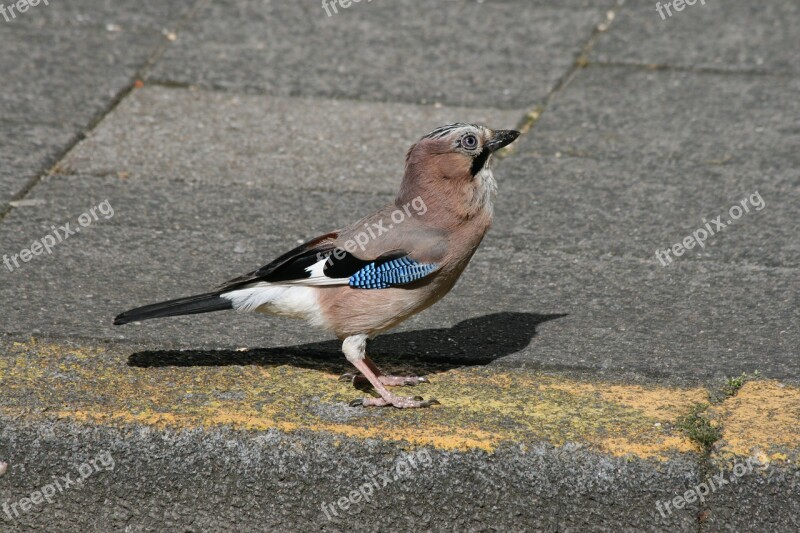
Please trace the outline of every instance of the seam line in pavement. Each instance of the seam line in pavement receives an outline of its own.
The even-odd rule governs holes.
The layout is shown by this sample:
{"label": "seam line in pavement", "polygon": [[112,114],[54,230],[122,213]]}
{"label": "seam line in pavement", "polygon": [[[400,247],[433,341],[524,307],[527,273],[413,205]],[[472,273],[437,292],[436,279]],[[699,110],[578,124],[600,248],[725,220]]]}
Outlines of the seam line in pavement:
{"label": "seam line in pavement", "polygon": [[[66,146],[50,159],[56,162],[30,178],[23,188],[10,198],[9,202],[4,206],[0,208],[0,224],[4,221],[6,217],[13,209],[10,203],[25,198],[40,181],[45,176],[56,173],[61,163],[69,153],[115,109],[133,90],[138,80],[142,79],[147,71],[163,54],[170,45],[170,40],[163,36],[161,41],[138,69],[132,75],[128,84],[120,89],[113,97],[107,106],[96,113],[89,121],[86,127],[73,134]],[[175,26],[175,33],[179,32],[209,0],[201,0],[192,7],[184,18]]]}
{"label": "seam line in pavement", "polygon": [[760,70],[746,69],[726,69],[714,67],[692,67],[680,65],[674,65],[654,63],[623,62],[607,61],[587,61],[586,66],[587,67],[626,68],[636,70],[685,72],[701,74],[724,75],[737,75],[787,79],[798,78],[800,75],[789,72],[769,72]]}
{"label": "seam line in pavement", "polygon": [[[517,128],[521,133],[523,137],[533,128],[554,98],[560,93],[564,91],[581,70],[588,64],[588,57],[599,36],[608,31],[618,11],[624,7],[625,0],[620,0],[619,5],[606,11],[604,20],[594,25],[592,32],[576,55],[572,64],[567,70],[556,82],[552,88],[543,99],[541,104],[528,111],[518,124]],[[497,156],[501,160],[511,156],[516,152],[513,145],[507,149],[503,149]]]}
{"label": "seam line in pavement", "polygon": [[[697,457],[697,465],[700,475],[700,479],[709,479],[715,474],[714,467],[714,445],[723,439],[724,426],[718,424],[713,427],[708,420],[713,408],[723,406],[726,402],[731,401],[736,397],[746,381],[750,381],[758,376],[756,371],[756,376],[749,376],[744,374],[740,377],[741,381],[735,388],[731,389],[731,384],[735,378],[729,378],[726,384],[716,387],[706,386],[710,401],[705,404],[696,404],[694,409],[682,419],[678,423],[688,438],[696,444],[701,450]],[[709,501],[704,500],[699,504],[698,521],[696,532],[701,533],[707,530],[703,521],[699,519],[704,514],[713,510]],[[692,434],[690,425],[706,433],[701,435]],[[706,426],[701,428],[697,426]]]}

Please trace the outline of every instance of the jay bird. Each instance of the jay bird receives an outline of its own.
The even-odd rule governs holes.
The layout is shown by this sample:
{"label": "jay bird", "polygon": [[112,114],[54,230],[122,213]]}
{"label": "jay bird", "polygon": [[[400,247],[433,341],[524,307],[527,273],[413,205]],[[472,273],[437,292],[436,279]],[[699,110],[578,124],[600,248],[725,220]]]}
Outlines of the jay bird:
{"label": "jay bird", "polygon": [[362,376],[348,374],[342,377],[353,381],[366,379],[380,396],[353,400],[352,406],[393,406],[399,408],[428,407],[438,401],[394,395],[386,387],[418,384],[427,381],[424,377],[384,375],[366,355],[367,341],[429,307],[450,291],[467,265],[491,225],[493,213],[492,203],[496,185],[490,166],[492,153],[516,140],[520,133],[512,130],[494,130],[475,124],[456,123],[437,128],[420,139],[407,153],[404,176],[396,199],[385,207],[350,225],[310,240],[255,271],[231,280],[211,292],[146,306],[124,312],[113,320],[117,325],[154,318],[202,313],[224,310],[253,311],[302,319],[334,333],[343,343],[342,352]]}

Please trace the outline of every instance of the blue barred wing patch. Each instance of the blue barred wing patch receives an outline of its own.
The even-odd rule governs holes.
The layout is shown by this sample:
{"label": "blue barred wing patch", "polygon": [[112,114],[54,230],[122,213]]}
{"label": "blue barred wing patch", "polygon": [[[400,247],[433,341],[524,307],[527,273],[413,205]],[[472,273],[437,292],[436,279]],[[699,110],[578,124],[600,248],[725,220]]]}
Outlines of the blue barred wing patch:
{"label": "blue barred wing patch", "polygon": [[349,285],[354,288],[365,289],[383,289],[405,284],[418,280],[428,275],[437,269],[438,265],[418,262],[406,256],[377,265],[373,262],[364,267],[349,278]]}

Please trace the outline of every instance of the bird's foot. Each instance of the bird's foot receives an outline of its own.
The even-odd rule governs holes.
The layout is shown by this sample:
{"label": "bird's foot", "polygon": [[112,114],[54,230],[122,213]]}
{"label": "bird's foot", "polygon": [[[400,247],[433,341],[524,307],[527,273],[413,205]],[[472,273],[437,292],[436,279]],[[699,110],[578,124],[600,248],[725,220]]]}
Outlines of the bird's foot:
{"label": "bird's foot", "polygon": [[402,409],[409,408],[424,408],[441,403],[435,399],[425,400],[421,396],[409,397],[405,397],[390,395],[389,396],[376,398],[370,397],[356,399],[349,403],[351,407],[364,406],[362,407],[376,406],[380,407],[385,406],[391,406]]}
{"label": "bird's foot", "polygon": [[[382,375],[377,377],[380,382],[385,386],[415,386],[422,383],[431,383],[426,377],[420,376],[402,376]],[[350,382],[357,388],[362,388],[369,385],[369,380],[361,374],[347,373],[339,377],[339,381],[346,382]]]}

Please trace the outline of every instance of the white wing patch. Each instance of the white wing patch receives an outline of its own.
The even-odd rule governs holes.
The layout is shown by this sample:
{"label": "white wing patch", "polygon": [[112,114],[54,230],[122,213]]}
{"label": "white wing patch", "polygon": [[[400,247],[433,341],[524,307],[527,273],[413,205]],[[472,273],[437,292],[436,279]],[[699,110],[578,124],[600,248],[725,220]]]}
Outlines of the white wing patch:
{"label": "white wing patch", "polygon": [[294,280],[287,280],[274,283],[264,282],[255,283],[247,287],[221,294],[220,296],[231,301],[234,309],[240,311],[257,312],[303,319],[316,326],[327,327],[322,314],[317,297],[317,292],[314,287],[344,285],[349,285],[349,278],[330,278],[325,275],[324,269],[327,258],[324,258],[305,269],[311,276]]}
{"label": "white wing patch", "polygon": [[305,271],[310,273],[310,277],[294,280],[282,281],[281,284],[308,286],[320,286],[343,285],[348,285],[349,281],[349,278],[331,278],[324,275],[324,267],[327,260],[327,256],[310,266],[305,268]]}
{"label": "white wing patch", "polygon": [[318,301],[316,291],[312,287],[292,286],[264,283],[260,283],[253,286],[225,293],[220,296],[231,301],[235,310],[242,311],[252,311],[303,319],[315,326],[326,326]]}

